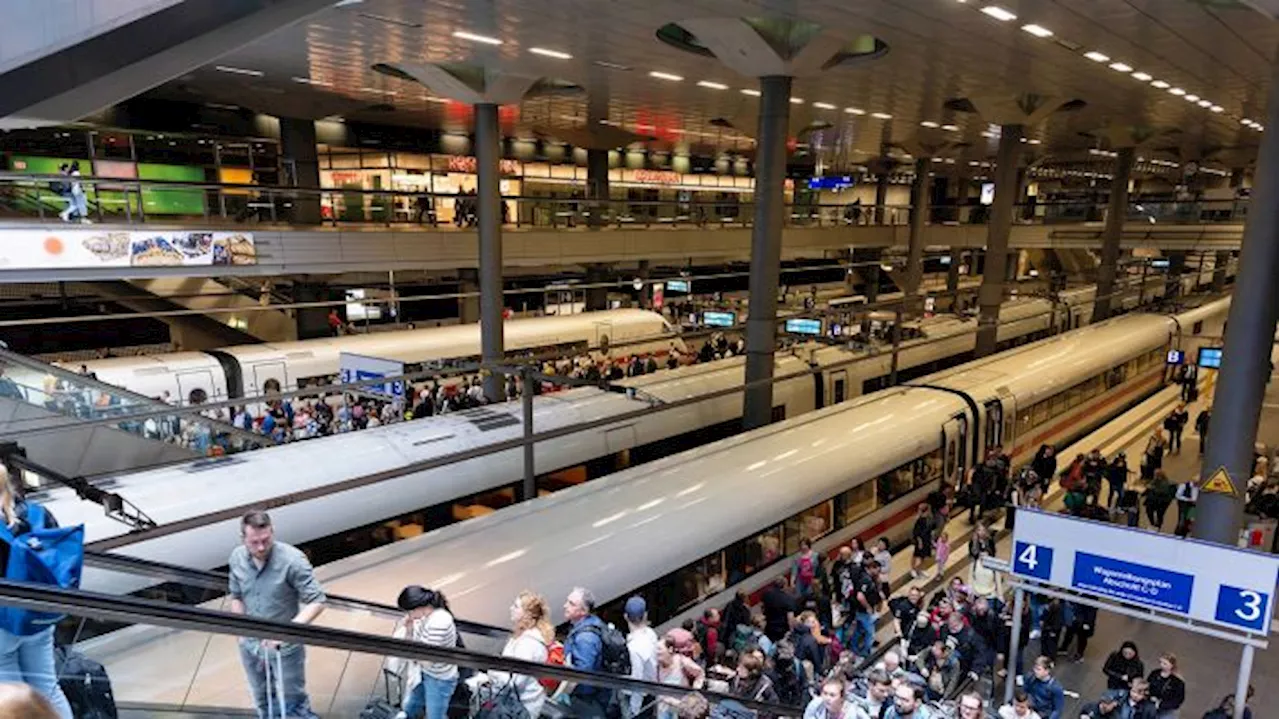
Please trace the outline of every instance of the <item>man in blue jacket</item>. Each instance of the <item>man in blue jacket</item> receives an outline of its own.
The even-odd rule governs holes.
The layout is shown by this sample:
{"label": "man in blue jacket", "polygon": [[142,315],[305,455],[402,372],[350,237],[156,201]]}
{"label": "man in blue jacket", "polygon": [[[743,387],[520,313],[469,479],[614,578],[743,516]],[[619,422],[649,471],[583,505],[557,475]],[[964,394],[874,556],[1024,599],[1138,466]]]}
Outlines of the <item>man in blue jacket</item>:
{"label": "man in blue jacket", "polygon": [[1035,660],[1032,672],[1024,677],[1023,688],[1029,696],[1033,710],[1043,719],[1062,719],[1064,704],[1064,694],[1063,687],[1053,676],[1054,663],[1049,657],[1041,655]]}
{"label": "man in blue jacket", "polygon": [[[572,626],[564,644],[566,664],[575,669],[596,672],[601,671],[602,659],[602,634],[605,626],[602,620],[594,614],[595,598],[589,590],[576,586],[569,594],[564,605],[565,616]],[[611,692],[606,689],[577,683],[570,694],[571,706],[575,715],[582,717],[604,717],[610,703]]]}

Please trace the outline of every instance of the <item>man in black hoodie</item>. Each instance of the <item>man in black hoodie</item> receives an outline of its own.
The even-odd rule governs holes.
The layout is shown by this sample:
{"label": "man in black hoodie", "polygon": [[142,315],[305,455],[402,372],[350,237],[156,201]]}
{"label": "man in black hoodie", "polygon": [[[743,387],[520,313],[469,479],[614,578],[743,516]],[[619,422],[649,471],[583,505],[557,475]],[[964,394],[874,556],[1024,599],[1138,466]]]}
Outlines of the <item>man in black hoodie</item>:
{"label": "man in black hoodie", "polygon": [[1128,690],[1132,679],[1136,677],[1144,677],[1144,665],[1139,656],[1138,649],[1135,643],[1131,641],[1124,641],[1116,651],[1111,653],[1104,664],[1103,671],[1107,678],[1107,689]]}

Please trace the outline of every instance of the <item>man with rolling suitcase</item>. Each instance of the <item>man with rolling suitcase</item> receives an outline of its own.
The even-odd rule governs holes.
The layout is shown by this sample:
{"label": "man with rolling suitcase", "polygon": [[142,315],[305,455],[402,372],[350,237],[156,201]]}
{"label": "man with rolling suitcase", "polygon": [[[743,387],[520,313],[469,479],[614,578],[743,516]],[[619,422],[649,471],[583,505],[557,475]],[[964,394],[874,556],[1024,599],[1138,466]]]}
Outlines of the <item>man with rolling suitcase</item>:
{"label": "man with rolling suitcase", "polygon": [[[311,623],[323,612],[326,598],[307,557],[293,546],[275,541],[270,517],[265,512],[252,511],[243,516],[241,524],[242,545],[233,550],[229,560],[231,612],[281,622]],[[303,645],[244,637],[240,641],[240,654],[259,719],[294,717],[301,719],[319,719],[311,708],[305,686],[305,649]]]}

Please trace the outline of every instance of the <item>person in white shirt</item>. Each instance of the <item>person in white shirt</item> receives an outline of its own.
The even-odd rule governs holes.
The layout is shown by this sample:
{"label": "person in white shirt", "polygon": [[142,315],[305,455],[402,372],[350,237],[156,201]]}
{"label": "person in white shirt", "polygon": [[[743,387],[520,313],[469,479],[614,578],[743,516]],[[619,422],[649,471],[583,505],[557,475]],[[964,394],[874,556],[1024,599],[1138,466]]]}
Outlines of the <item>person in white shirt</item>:
{"label": "person in white shirt", "polygon": [[1193,481],[1187,481],[1178,485],[1175,493],[1178,509],[1177,533],[1181,536],[1185,536],[1190,531],[1189,523],[1198,499],[1199,489]]}
{"label": "person in white shirt", "polygon": [[[654,682],[658,681],[657,652],[658,636],[648,623],[646,602],[641,596],[631,596],[624,605],[624,617],[628,623],[629,631],[627,638],[631,667],[630,678]],[[623,716],[627,719],[638,716],[644,707],[645,695],[627,692],[622,706]]]}
{"label": "person in white shirt", "polygon": [[1015,690],[1012,702],[999,708],[998,713],[1000,719],[1041,719],[1039,715],[1031,707],[1029,698],[1027,694],[1023,689],[1020,688]]}
{"label": "person in white shirt", "polygon": [[[510,609],[510,613],[513,624],[512,635],[502,650],[502,656],[538,663],[547,663],[549,648],[555,640],[555,631],[549,620],[550,612],[546,600],[541,596],[526,589],[516,597]],[[537,677],[493,670],[478,674],[466,683],[474,687],[487,682],[498,688],[512,685],[530,717],[538,717],[547,698],[545,689]]]}

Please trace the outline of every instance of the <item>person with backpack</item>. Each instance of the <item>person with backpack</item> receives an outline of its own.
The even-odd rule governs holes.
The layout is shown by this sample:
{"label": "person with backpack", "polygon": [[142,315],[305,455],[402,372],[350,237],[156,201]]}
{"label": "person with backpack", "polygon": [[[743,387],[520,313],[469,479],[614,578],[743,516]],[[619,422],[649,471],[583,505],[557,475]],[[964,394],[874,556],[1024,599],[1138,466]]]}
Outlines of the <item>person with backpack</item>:
{"label": "person with backpack", "polygon": [[921,503],[917,508],[917,517],[913,526],[912,535],[913,551],[911,563],[911,575],[913,579],[920,577],[920,570],[925,560],[931,557],[933,553],[933,525],[930,508],[927,503]]}
{"label": "person with backpack", "polygon": [[710,665],[718,662],[721,650],[720,631],[722,624],[720,610],[713,608],[707,608],[697,623],[695,629],[695,637],[702,649],[702,653],[706,663]]}
{"label": "person with backpack", "polygon": [[752,626],[752,613],[748,600],[747,591],[739,589],[721,612],[721,625],[730,638],[730,643],[733,649],[741,654],[742,649],[736,645],[736,638],[740,633],[749,634]]}
{"label": "person with backpack", "polygon": [[877,623],[883,603],[883,597],[881,593],[880,568],[874,557],[868,557],[864,560],[863,569],[856,581],[853,603],[854,607],[855,631],[850,643],[851,650],[861,658],[869,657],[873,648]]}
{"label": "person with backpack", "polygon": [[819,569],[820,557],[812,548],[810,540],[802,537],[799,544],[800,550],[793,562],[791,573],[791,583],[801,597],[806,596],[814,590]]}
{"label": "person with backpack", "polygon": [[[585,588],[575,587],[567,596],[563,609],[571,628],[564,644],[566,665],[580,670],[627,676],[631,673],[629,649],[626,640],[619,631],[594,614],[596,604],[594,595]],[[576,684],[570,693],[571,707],[575,715],[581,717],[606,717],[613,698],[611,690],[584,684]]]}
{"label": "person with backpack", "polygon": [[[50,191],[66,201],[66,207],[58,213],[60,218],[63,222],[71,222],[71,214],[76,211],[76,203],[71,190],[71,184],[70,179],[65,179],[56,180],[50,183]],[[59,174],[65,176],[70,176],[70,164],[64,163],[59,166]]]}
{"label": "person with backpack", "polygon": [[780,701],[771,679],[764,671],[766,660],[764,653],[757,649],[741,653],[733,678],[730,682],[729,693],[736,697],[761,702],[776,703]]}
{"label": "person with backpack", "polygon": [[800,706],[809,700],[806,676],[801,660],[797,658],[795,646],[790,639],[782,639],[775,646],[775,652],[770,679],[781,703],[792,706]]}
{"label": "person with backpack", "polygon": [[1042,655],[1036,658],[1031,672],[1024,676],[1022,686],[1031,700],[1031,707],[1042,719],[1062,719],[1065,700],[1063,687],[1053,675],[1054,663],[1050,657]]}
{"label": "person with backpack", "polygon": [[[41,504],[28,501],[16,494],[7,467],[0,463],[0,538],[0,570],[6,580],[33,582],[69,588],[78,587],[83,555],[83,527],[59,528],[55,519]],[[55,668],[54,633],[56,624],[64,615],[2,607],[0,611],[0,682],[25,683],[48,699],[61,719],[72,719],[72,710],[66,696],[57,681],[58,673]],[[74,567],[73,573],[61,573],[50,568],[62,565],[67,556],[67,567]],[[44,546],[43,550],[32,549],[29,541],[38,540]]]}
{"label": "person with backpack", "polygon": [[[701,689],[705,681],[705,671],[698,663],[678,651],[671,637],[662,637],[658,642],[656,655],[657,681],[663,684],[693,689]],[[657,719],[677,719],[678,715],[673,700],[664,697],[659,699],[656,712]]]}
{"label": "person with backpack", "polygon": [[1143,504],[1145,508],[1147,519],[1155,531],[1161,531],[1167,511],[1175,498],[1176,487],[1169,482],[1163,470],[1156,469],[1148,487],[1143,493]]}
{"label": "person with backpack", "polygon": [[1198,435],[1198,454],[1202,456],[1209,436],[1209,428],[1211,417],[1211,408],[1207,407],[1199,412],[1195,420],[1194,425],[1195,430]]}

